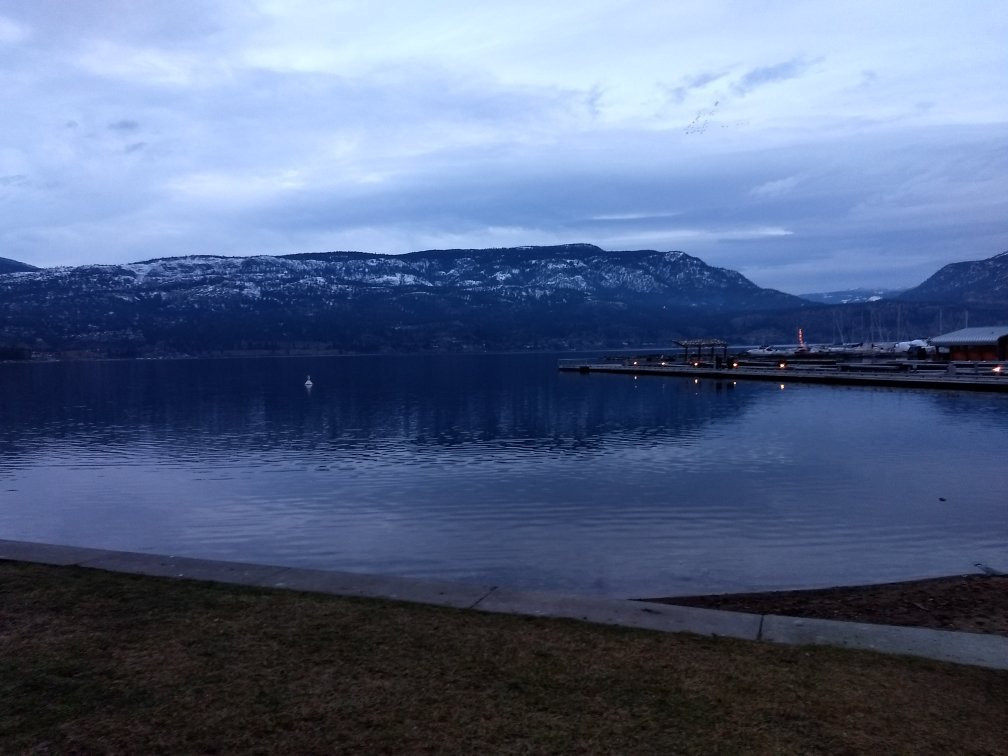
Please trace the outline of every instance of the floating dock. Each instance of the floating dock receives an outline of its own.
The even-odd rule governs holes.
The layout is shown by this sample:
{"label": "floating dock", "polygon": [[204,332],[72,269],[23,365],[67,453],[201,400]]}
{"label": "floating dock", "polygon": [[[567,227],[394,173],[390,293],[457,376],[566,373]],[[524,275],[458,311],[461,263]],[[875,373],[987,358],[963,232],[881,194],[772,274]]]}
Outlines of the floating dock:
{"label": "floating dock", "polygon": [[675,362],[668,360],[654,360],[642,357],[595,360],[561,359],[558,366],[561,371],[585,373],[617,373],[638,376],[670,376],[725,381],[756,380],[780,383],[807,383],[973,391],[1008,392],[1008,368],[1001,363],[955,363],[941,364],[930,362],[839,362],[827,364],[780,361],[761,363],[727,360],[720,364]]}

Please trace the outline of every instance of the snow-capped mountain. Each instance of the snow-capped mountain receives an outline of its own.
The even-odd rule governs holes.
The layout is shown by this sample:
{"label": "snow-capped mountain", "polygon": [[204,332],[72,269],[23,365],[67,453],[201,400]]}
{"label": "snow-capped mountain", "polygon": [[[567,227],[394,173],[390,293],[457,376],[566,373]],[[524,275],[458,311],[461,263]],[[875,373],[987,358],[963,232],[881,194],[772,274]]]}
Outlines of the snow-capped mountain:
{"label": "snow-capped mountain", "polygon": [[760,288],[735,271],[710,266],[683,252],[632,251],[612,252],[590,245],[571,245],[478,250],[433,250],[400,255],[381,255],[352,252],[245,257],[197,256],[151,260],[123,265],[96,265],[48,269],[0,277],[0,312],[4,317],[0,340],[59,345],[110,342],[133,344],[167,342],[188,347],[245,348],[259,344],[309,342],[341,349],[426,348],[466,344],[479,348],[505,348],[532,344],[603,343],[678,336],[704,330],[711,320],[732,314],[803,307],[808,304],[795,296]]}
{"label": "snow-capped mountain", "polygon": [[624,301],[632,305],[644,300],[659,300],[663,305],[712,307],[721,310],[744,310],[800,305],[796,297],[767,289],[761,289],[736,271],[713,267],[683,252],[629,251],[610,252],[586,243],[555,246],[468,250],[432,250],[400,255],[364,255],[352,253],[292,255],[273,259],[297,261],[352,284],[491,292],[508,299],[536,299],[564,294],[578,294],[595,301]]}
{"label": "snow-capped mountain", "polygon": [[954,263],[945,266],[918,286],[903,293],[898,299],[906,301],[954,304],[1001,304],[1008,303],[1008,250],[990,258],[983,260]]}

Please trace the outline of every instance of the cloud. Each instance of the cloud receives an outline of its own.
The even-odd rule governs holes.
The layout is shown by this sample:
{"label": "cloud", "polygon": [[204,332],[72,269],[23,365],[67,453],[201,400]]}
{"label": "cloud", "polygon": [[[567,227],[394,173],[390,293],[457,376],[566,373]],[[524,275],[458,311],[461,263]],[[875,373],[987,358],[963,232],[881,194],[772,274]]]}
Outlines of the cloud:
{"label": "cloud", "polygon": [[811,67],[811,63],[802,58],[795,58],[773,65],[751,69],[740,78],[733,88],[736,93],[743,96],[747,95],[753,91],[768,84],[790,80],[800,77]]}
{"label": "cloud", "polygon": [[629,212],[625,213],[593,215],[585,220],[589,222],[630,222],[653,221],[665,221],[674,218],[677,214],[673,213],[669,214],[657,214],[641,212]]}
{"label": "cloud", "polygon": [[0,16],[0,45],[17,45],[29,39],[30,35],[29,28],[3,16]]}
{"label": "cloud", "polygon": [[[173,3],[77,3],[37,0],[4,12],[14,27],[0,25],[0,86],[7,108],[0,122],[0,177],[0,245],[5,255],[36,264],[117,261],[191,252],[314,251],[338,248],[403,252],[422,247],[587,241],[615,247],[682,248],[720,266],[760,272],[762,284],[813,291],[819,284],[872,285],[881,271],[987,256],[1008,246],[1008,101],[989,94],[1003,89],[1008,53],[1003,41],[1008,5],[980,0],[969,15],[922,6],[908,27],[901,8],[846,6],[842,12],[782,3],[756,10],[717,0],[699,5],[645,4],[630,15],[618,0],[592,0],[572,8],[520,2],[505,10],[454,0],[429,8],[391,0],[380,18],[364,5],[209,1],[180,16]],[[932,54],[937,43],[958,51],[954,58]],[[839,249],[846,264],[833,272]],[[696,117],[695,134],[682,131]]]}
{"label": "cloud", "polygon": [[681,249],[699,244],[709,244],[721,242],[748,242],[792,236],[793,232],[787,229],[778,227],[742,227],[728,228],[712,226],[708,228],[684,227],[670,227],[655,231],[634,233],[614,234],[606,236],[605,243],[612,245],[625,246],[629,245],[655,247],[661,249]]}
{"label": "cloud", "polygon": [[194,52],[164,49],[156,46],[147,47],[120,43],[106,39],[89,41],[77,54],[75,64],[80,70],[98,78],[148,86],[187,87],[204,87],[226,75],[223,64]]}
{"label": "cloud", "polygon": [[728,70],[713,72],[705,72],[686,77],[678,85],[672,86],[665,84],[659,84],[659,86],[671,100],[678,104],[682,103],[688,95],[697,90],[703,90],[713,83],[725,78],[729,74]]}
{"label": "cloud", "polygon": [[769,181],[752,188],[749,193],[754,197],[763,199],[778,198],[791,193],[798,185],[801,181],[800,177],[796,176],[791,176],[785,178]]}

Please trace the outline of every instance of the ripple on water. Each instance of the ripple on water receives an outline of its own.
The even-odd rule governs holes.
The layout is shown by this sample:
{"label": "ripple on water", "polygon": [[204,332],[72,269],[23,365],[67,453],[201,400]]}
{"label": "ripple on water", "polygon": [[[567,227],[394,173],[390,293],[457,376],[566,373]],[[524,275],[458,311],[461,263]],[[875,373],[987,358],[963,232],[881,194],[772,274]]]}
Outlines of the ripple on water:
{"label": "ripple on water", "polygon": [[[98,386],[77,375],[73,365],[53,367],[48,376],[66,372],[59,385],[21,381],[0,400],[9,420],[0,437],[0,536],[236,559],[627,595],[856,582],[970,570],[977,560],[1008,569],[1002,550],[1008,515],[1000,493],[1008,488],[1002,455],[1008,436],[1004,397],[807,387],[782,392],[761,384],[718,389],[671,380],[629,382],[619,376],[558,376],[551,358],[482,356],[471,358],[391,358],[377,374],[372,359],[235,361],[200,372],[198,363],[172,366],[109,365]],[[309,399],[288,385],[309,372],[320,388]],[[122,397],[122,402],[93,401],[98,391]]]}

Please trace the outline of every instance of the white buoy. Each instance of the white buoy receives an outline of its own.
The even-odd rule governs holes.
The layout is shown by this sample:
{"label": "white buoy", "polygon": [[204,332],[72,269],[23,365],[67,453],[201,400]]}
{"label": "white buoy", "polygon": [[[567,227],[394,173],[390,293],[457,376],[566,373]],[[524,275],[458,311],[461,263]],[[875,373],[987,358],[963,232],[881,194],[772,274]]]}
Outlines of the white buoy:
{"label": "white buoy", "polygon": [[310,388],[314,385],[309,374],[304,384],[306,388]]}

